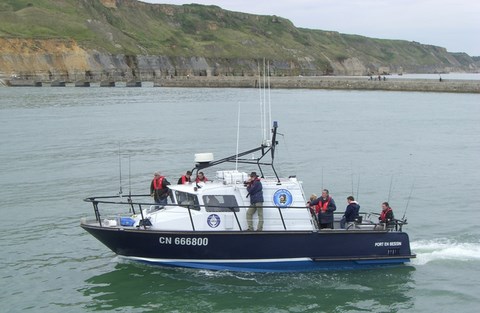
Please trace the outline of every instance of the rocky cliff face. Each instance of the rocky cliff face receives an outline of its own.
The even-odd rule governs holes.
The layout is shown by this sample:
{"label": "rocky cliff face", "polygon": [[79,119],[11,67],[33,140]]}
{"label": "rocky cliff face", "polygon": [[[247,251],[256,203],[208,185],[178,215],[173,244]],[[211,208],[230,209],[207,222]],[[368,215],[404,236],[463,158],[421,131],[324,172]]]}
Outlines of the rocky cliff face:
{"label": "rocky cliff face", "polygon": [[37,77],[43,79],[48,79],[49,77],[66,76],[71,75],[78,71],[84,72],[92,67],[88,62],[89,53],[77,45],[74,41],[68,40],[51,39],[45,40],[33,40],[14,38],[6,39],[0,37],[0,69],[3,74],[8,76],[13,75],[24,77]]}
{"label": "rocky cliff face", "polygon": [[479,61],[461,53],[449,53],[443,48],[413,42],[378,40],[360,36],[315,30],[298,29],[288,20],[273,16],[262,16],[226,11],[214,6],[187,5],[179,6],[149,4],[133,0],[84,0],[76,1],[56,0],[57,6],[47,6],[43,1],[33,2],[7,0],[0,7],[0,76],[7,77],[14,76],[32,79],[73,81],[85,79],[97,81],[104,80],[154,80],[161,77],[194,75],[199,76],[246,76],[257,75],[258,65],[269,59],[271,73],[276,76],[361,75],[392,73],[476,72],[480,71]]}
{"label": "rocky cliff face", "polygon": [[[258,66],[264,60],[196,57],[176,57],[149,55],[135,55],[113,54],[82,48],[73,40],[50,39],[40,40],[12,38],[0,38],[0,75],[7,77],[14,76],[28,79],[76,81],[85,79],[95,81],[109,80],[122,81],[135,79],[149,81],[164,77],[177,76],[257,76]],[[454,59],[450,60],[451,66],[431,66],[408,64],[401,66],[392,67],[381,64],[366,63],[357,58],[348,58],[341,61],[329,59],[331,71],[327,72],[317,69],[315,63],[311,60],[306,59],[293,61],[285,60],[269,60],[272,73],[277,76],[305,76],[330,74],[337,75],[366,75],[370,73],[407,72],[413,73],[465,71],[464,67]],[[474,70],[479,69],[472,65],[469,69]]]}

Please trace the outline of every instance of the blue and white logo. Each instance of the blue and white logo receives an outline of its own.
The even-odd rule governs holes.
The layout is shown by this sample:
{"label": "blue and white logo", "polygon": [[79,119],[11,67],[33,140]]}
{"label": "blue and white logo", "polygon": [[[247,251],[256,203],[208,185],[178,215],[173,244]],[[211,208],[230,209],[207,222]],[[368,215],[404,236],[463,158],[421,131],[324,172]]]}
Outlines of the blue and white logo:
{"label": "blue and white logo", "polygon": [[221,221],[220,217],[216,214],[210,214],[207,219],[207,223],[211,228],[215,228],[219,226]]}
{"label": "blue and white logo", "polygon": [[291,206],[292,202],[293,202],[293,198],[291,194],[288,190],[284,189],[280,189],[276,191],[273,197],[274,204],[279,207],[287,207]]}

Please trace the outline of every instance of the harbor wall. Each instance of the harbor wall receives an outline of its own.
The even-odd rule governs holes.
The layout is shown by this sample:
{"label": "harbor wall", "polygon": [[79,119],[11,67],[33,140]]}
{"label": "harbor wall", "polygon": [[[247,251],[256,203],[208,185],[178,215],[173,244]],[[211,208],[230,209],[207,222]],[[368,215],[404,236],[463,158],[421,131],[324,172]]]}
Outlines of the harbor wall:
{"label": "harbor wall", "polygon": [[[480,93],[480,80],[453,80],[409,79],[385,77],[385,80],[373,80],[367,77],[317,76],[319,77],[270,77],[270,80],[251,76],[214,76],[208,77],[200,76],[173,76],[169,78],[158,79],[153,82],[142,84],[142,81],[120,82],[111,81],[90,84],[93,87],[121,87],[125,86],[130,87],[155,86],[153,87],[228,88],[255,88],[266,85],[273,89],[314,89],[347,90],[367,90],[437,92],[460,93]],[[29,80],[10,80],[0,80],[0,86],[9,86],[13,87],[28,86],[32,87],[65,86],[75,86],[90,87],[89,81],[79,81],[75,83],[71,83],[59,82],[62,84],[55,84],[57,82]]]}
{"label": "harbor wall", "polygon": [[160,79],[155,81],[154,86],[161,87],[199,87],[216,88],[220,87],[237,88],[255,88],[265,84],[271,88],[298,89],[369,90],[402,91],[437,92],[466,93],[480,93],[480,81],[470,80],[446,80],[416,79],[406,79],[385,77],[385,80],[377,80],[367,77],[332,77],[328,76],[316,77],[270,77],[270,80],[256,77],[238,77],[234,76],[220,77],[186,77],[177,77]]}

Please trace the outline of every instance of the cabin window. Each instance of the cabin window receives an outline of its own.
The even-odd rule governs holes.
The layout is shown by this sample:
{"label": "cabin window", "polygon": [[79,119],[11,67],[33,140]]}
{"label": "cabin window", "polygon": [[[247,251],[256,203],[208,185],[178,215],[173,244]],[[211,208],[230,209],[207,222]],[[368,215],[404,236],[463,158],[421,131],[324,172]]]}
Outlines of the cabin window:
{"label": "cabin window", "polygon": [[203,201],[205,205],[207,212],[239,212],[239,208],[235,196],[231,195],[203,195]]}
{"label": "cabin window", "polygon": [[175,191],[175,197],[178,204],[183,207],[196,210],[200,210],[199,202],[197,196],[193,194],[191,194],[184,192],[179,191]]}

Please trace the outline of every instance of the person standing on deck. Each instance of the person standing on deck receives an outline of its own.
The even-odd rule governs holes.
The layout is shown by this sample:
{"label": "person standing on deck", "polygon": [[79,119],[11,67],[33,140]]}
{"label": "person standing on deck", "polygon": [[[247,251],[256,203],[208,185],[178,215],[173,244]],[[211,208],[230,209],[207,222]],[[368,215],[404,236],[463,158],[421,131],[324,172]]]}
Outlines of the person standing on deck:
{"label": "person standing on deck", "polygon": [[155,203],[159,204],[160,205],[166,205],[167,203],[167,199],[170,193],[168,186],[171,183],[168,180],[157,171],[157,172],[154,173],[154,177],[151,183],[150,188],[150,194],[154,199]]}
{"label": "person standing on deck", "polygon": [[247,197],[250,197],[250,201],[251,205],[247,211],[247,219],[248,231],[254,231],[253,224],[253,216],[256,211],[258,215],[258,222],[257,231],[263,231],[263,225],[264,221],[263,216],[263,201],[264,203],[263,194],[263,187],[259,177],[257,176],[256,172],[252,172],[249,179],[245,183],[248,192]]}
{"label": "person standing on deck", "polygon": [[331,196],[329,196],[329,191],[325,188],[322,192],[322,196],[310,202],[310,206],[316,206],[317,212],[316,211],[319,227],[320,225],[320,229],[331,228],[329,229],[334,229],[334,216],[333,212],[337,209],[336,208],[335,202]]}
{"label": "person standing on deck", "polygon": [[344,215],[340,223],[340,227],[344,229],[345,229],[346,224],[353,223],[358,218],[360,206],[357,201],[355,201],[353,196],[348,196],[347,199],[348,204],[345,211]]}

